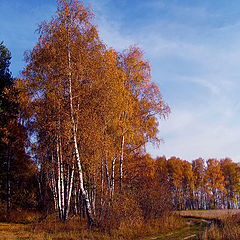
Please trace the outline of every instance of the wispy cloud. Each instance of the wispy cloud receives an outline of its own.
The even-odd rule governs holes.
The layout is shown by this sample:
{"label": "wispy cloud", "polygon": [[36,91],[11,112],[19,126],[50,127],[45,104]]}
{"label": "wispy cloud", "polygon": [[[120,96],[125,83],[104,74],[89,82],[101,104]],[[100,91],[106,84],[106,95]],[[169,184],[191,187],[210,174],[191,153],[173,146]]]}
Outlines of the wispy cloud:
{"label": "wispy cloud", "polygon": [[[174,113],[172,119],[165,123],[162,123],[161,126],[162,131],[160,131],[162,135],[166,142],[160,146],[160,149],[151,148],[152,154],[154,156],[165,155],[168,157],[173,156],[179,156],[185,159],[190,161],[200,157],[207,159],[211,157],[222,158],[227,157],[231,157],[233,160],[238,161],[240,160],[240,155],[237,147],[240,131],[240,127],[238,126],[233,127],[226,124],[220,123],[222,122],[217,123],[211,122],[207,123],[202,121],[199,115],[191,115],[189,119],[188,113],[177,112],[179,113]],[[183,120],[182,124],[178,122]]]}
{"label": "wispy cloud", "polygon": [[[227,2],[221,1],[174,1],[162,0],[138,1],[88,0],[87,2],[94,10],[96,14],[95,22],[99,27],[100,36],[107,45],[121,51],[136,42],[146,52],[146,56],[150,61],[152,68],[152,79],[155,80],[172,110],[169,120],[160,123],[160,137],[164,138],[165,143],[158,149],[148,148],[153,155],[176,155],[188,160],[200,157],[223,157],[228,156],[237,161],[240,159],[239,143],[240,129],[240,98],[239,94],[240,84],[240,70],[239,66],[240,58],[240,18],[238,12],[240,8],[240,3],[236,1]],[[54,13],[56,5],[55,0],[43,0],[38,2],[30,0],[22,2],[11,0],[1,0],[0,5],[0,20],[1,24],[0,39],[5,41],[13,55],[13,67],[15,76],[23,65],[23,51],[32,47],[38,37],[34,33],[36,24],[49,17]]]}
{"label": "wispy cloud", "polygon": [[[119,16],[119,21],[115,18],[109,21],[111,14],[104,18],[98,19],[102,38],[107,41],[109,45],[121,50],[134,42],[138,43],[145,51],[147,56],[150,60],[153,70],[153,79],[159,79],[158,84],[165,94],[165,99],[169,102],[172,112],[170,119],[160,123],[160,137],[163,137],[165,143],[161,145],[160,149],[148,148],[153,156],[162,155],[176,155],[188,160],[194,159],[201,156],[206,158],[213,157],[219,158],[228,156],[238,161],[240,156],[238,145],[238,141],[240,134],[240,129],[236,119],[240,120],[240,98],[237,93],[240,88],[240,70],[239,66],[240,58],[240,43],[234,39],[240,34],[240,24],[236,21],[224,21],[220,11],[209,10],[206,6],[187,6],[168,3],[164,1],[150,1],[144,3],[147,10],[152,12],[153,18],[147,20],[145,25],[141,20],[137,27],[127,26]],[[166,11],[158,16],[158,11]],[[144,5],[141,1],[139,9]]]}

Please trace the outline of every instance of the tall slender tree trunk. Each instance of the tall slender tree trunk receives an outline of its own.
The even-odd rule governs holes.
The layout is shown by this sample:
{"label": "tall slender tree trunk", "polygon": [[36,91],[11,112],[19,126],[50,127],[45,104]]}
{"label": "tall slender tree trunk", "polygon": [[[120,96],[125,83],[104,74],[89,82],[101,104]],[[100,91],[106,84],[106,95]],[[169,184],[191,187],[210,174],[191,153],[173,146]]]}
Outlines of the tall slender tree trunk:
{"label": "tall slender tree trunk", "polygon": [[56,183],[53,173],[51,173],[50,180],[50,187],[53,194],[54,203],[54,207],[56,211],[58,207],[57,194]]}
{"label": "tall slender tree trunk", "polygon": [[112,162],[112,168],[111,183],[111,200],[113,198],[115,187],[115,168],[116,156],[114,156]]}
{"label": "tall slender tree trunk", "polygon": [[57,138],[57,184],[58,200],[58,206],[59,216],[60,220],[63,220],[63,213],[62,204],[61,199],[62,201],[61,192],[62,192],[61,189],[61,164],[59,154],[59,149],[58,136]]}
{"label": "tall slender tree trunk", "polygon": [[120,169],[119,167],[120,171],[119,169],[120,173],[119,189],[120,193],[122,191],[122,187],[123,171],[123,163],[124,157],[123,159],[124,155],[124,142],[125,138],[124,140],[124,135],[122,135],[121,146],[120,162]]}
{"label": "tall slender tree trunk", "polygon": [[71,112],[72,128],[74,145],[76,160],[77,167],[78,171],[79,183],[80,188],[86,209],[88,220],[89,225],[91,226],[95,224],[93,218],[92,214],[91,207],[87,193],[87,192],[84,187],[83,180],[83,174],[78,146],[77,137],[76,124],[74,116],[73,100],[72,89],[72,83],[71,64],[71,58],[70,47],[68,43],[68,53],[69,81],[69,87],[70,107]]}
{"label": "tall slender tree trunk", "polygon": [[[52,168],[48,174],[47,174],[49,185],[50,188],[53,194],[54,206],[55,210],[59,209],[58,208],[58,193],[56,181],[56,172],[54,160],[54,155],[52,152],[51,156],[51,160]],[[37,182],[39,182],[40,196],[42,195],[41,190],[40,180]]]}
{"label": "tall slender tree trunk", "polygon": [[104,164],[103,160],[104,161],[102,157],[101,164],[101,191],[100,202],[99,217],[99,221],[101,221],[103,209],[104,203],[103,199],[104,193]]}
{"label": "tall slender tree trunk", "polygon": [[105,169],[106,175],[107,185],[109,189],[111,188],[109,176],[109,172],[107,162],[107,160],[105,160]]}
{"label": "tall slender tree trunk", "polygon": [[91,201],[92,211],[95,216],[96,210],[96,181],[95,174],[94,174],[92,182],[91,195]]}
{"label": "tall slender tree trunk", "polygon": [[71,171],[71,176],[70,174],[70,170],[69,173],[68,172],[70,179],[69,178],[66,184],[67,188],[66,186],[66,194],[65,201],[66,199],[65,207],[65,211],[64,220],[66,221],[68,218],[69,213],[70,209],[70,204],[72,193],[73,184],[74,174],[74,164],[73,167]]}
{"label": "tall slender tree trunk", "polygon": [[83,180],[83,173],[80,160],[80,156],[78,150],[76,135],[76,133],[74,133],[74,140],[75,150],[77,166],[78,170],[79,184],[84,202],[86,209],[87,216],[88,218],[88,222],[90,226],[94,225],[94,221],[93,218],[90,204],[89,199],[87,193],[87,192],[84,187]]}
{"label": "tall slender tree trunk", "polygon": [[73,214],[75,217],[78,213],[78,209],[77,207],[78,199],[77,201],[78,197],[77,190],[75,184],[75,180],[73,183],[74,187],[73,185]]}
{"label": "tall slender tree trunk", "polygon": [[64,176],[64,166],[62,154],[62,150],[61,137],[59,139],[59,151],[60,167],[60,184],[61,184],[60,188],[61,204],[62,216],[62,220],[64,220],[65,216],[65,193]]}

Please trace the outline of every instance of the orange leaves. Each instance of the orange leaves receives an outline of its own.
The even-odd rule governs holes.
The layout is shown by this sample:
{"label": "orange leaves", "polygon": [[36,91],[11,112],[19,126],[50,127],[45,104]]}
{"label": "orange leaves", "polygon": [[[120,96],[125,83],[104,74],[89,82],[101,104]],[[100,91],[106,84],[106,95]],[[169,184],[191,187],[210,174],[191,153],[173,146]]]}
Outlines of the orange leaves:
{"label": "orange leaves", "polygon": [[134,148],[139,145],[144,146],[146,142],[151,141],[157,143],[159,140],[157,136],[158,130],[158,122],[157,117],[165,117],[170,113],[168,106],[164,102],[157,86],[151,82],[150,67],[149,62],[144,59],[143,53],[137,46],[132,46],[119,55],[119,66],[122,70],[125,76],[124,81],[125,90],[124,113],[121,117],[122,122],[121,127],[122,131],[126,138],[128,145]]}
{"label": "orange leaves", "polygon": [[210,191],[215,191],[215,189],[218,189],[223,190],[224,182],[224,177],[223,173],[221,169],[221,165],[220,162],[215,159],[210,159],[207,161],[206,176],[206,181],[207,187],[208,187]]}
{"label": "orange leaves", "polygon": [[[136,176],[128,180],[131,181],[133,187],[137,187],[141,186],[142,191],[147,192],[152,196],[155,195],[154,191],[163,191],[162,186],[167,190],[170,195],[172,204],[175,209],[195,209],[224,208],[234,208],[238,207],[239,201],[240,167],[230,159],[227,158],[220,161],[216,159],[210,159],[205,163],[203,159],[199,158],[190,163],[179,158],[173,157],[167,160],[165,157],[159,157],[154,161],[146,155],[141,157],[137,156],[132,157],[131,160],[126,159],[126,165],[130,168],[126,172],[126,181],[131,176]],[[161,185],[156,185],[157,181]]]}
{"label": "orange leaves", "polygon": [[[149,62],[145,59],[142,51],[136,47],[131,47],[120,54],[115,49],[108,49],[100,39],[96,28],[91,22],[93,15],[91,9],[85,7],[82,2],[76,1],[58,0],[57,14],[48,22],[43,22],[38,29],[40,36],[38,42],[31,52],[26,55],[27,65],[23,73],[24,79],[18,79],[16,84],[21,92],[21,104],[30,122],[29,127],[36,136],[35,152],[43,167],[50,166],[47,170],[50,177],[59,175],[57,170],[53,175],[54,169],[62,164],[61,169],[63,176],[68,176],[70,170],[66,167],[78,166],[79,175],[76,179],[80,180],[80,186],[96,186],[91,194],[99,194],[103,197],[107,180],[112,183],[108,186],[113,197],[115,179],[119,178],[119,190],[122,180],[122,176],[127,177],[122,170],[136,169],[135,161],[129,162],[124,160],[132,153],[143,153],[145,145],[148,141],[158,143],[158,119],[167,117],[170,111],[168,106],[163,100],[158,88],[151,80],[150,67]],[[154,162],[149,156],[145,156],[143,161],[140,160],[143,169],[136,173],[134,177],[140,181],[141,178],[149,181],[155,178]],[[88,188],[89,194],[93,189]],[[104,163],[106,170],[102,169]],[[104,175],[104,170],[108,177]],[[103,199],[99,202],[103,203]]]}

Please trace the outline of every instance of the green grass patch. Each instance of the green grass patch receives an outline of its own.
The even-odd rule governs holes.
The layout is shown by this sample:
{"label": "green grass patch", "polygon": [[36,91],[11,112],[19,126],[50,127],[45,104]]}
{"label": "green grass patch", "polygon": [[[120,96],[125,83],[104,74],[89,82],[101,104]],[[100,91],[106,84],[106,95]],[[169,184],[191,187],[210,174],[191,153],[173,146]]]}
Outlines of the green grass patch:
{"label": "green grass patch", "polygon": [[200,239],[200,237],[205,228],[208,227],[208,223],[199,219],[187,218],[186,221],[187,226],[176,231],[173,231],[169,233],[162,234],[149,237],[144,239],[145,240],[181,240],[185,239],[194,240]]}

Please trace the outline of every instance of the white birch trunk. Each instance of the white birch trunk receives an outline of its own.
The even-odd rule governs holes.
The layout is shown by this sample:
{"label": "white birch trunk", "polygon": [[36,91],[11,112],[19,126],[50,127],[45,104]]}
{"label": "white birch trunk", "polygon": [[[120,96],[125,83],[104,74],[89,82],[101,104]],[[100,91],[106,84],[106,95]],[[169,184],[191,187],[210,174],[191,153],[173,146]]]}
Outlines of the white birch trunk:
{"label": "white birch trunk", "polygon": [[62,219],[62,211],[61,196],[61,188],[60,173],[61,175],[60,170],[61,172],[60,168],[60,164],[59,153],[58,140],[57,143],[57,176],[56,174],[57,178],[57,188],[58,204],[59,218]]}
{"label": "white birch trunk", "polygon": [[55,210],[59,209],[58,208],[58,197],[57,192],[56,177],[56,171],[55,173],[56,169],[55,171],[54,157],[52,152],[52,158],[51,156],[52,162],[51,161],[52,166],[52,170],[50,172],[50,177],[51,187],[50,187],[53,193],[54,203]]}
{"label": "white birch trunk", "polygon": [[[51,181],[51,186],[50,187],[53,194],[54,203],[54,207],[56,211],[58,207],[57,199],[57,195],[56,182],[54,177],[52,176],[51,175],[50,183]],[[54,174],[50,174],[52,175]]]}
{"label": "white birch trunk", "polygon": [[124,135],[122,135],[121,148],[120,163],[120,171],[119,169],[120,173],[120,180],[119,189],[121,193],[122,189],[122,185],[123,171],[123,163],[124,157],[123,159],[124,155],[124,142],[125,138],[124,140]]}
{"label": "white birch trunk", "polygon": [[65,214],[64,219],[67,220],[68,218],[69,213],[70,209],[70,204],[72,192],[73,185],[74,173],[74,166],[73,164],[73,169],[71,170],[70,181],[67,182],[66,198],[64,199],[66,199],[65,210]]}
{"label": "white birch trunk", "polygon": [[64,171],[66,171],[65,182],[65,201],[64,216],[64,220],[67,220],[67,216],[68,218],[67,214],[68,200],[69,185],[70,173],[70,167],[68,163],[66,167],[68,168]]}
{"label": "white birch trunk", "polygon": [[64,193],[63,186],[64,188],[63,179],[63,175],[62,164],[60,154],[59,137],[57,137],[57,182],[58,200],[58,205],[60,221],[64,219],[64,201],[63,203],[64,197]]}
{"label": "white birch trunk", "polygon": [[116,156],[114,156],[112,162],[112,169],[111,184],[111,200],[113,198],[115,187],[115,168]]}
{"label": "white birch trunk", "polygon": [[105,169],[106,175],[107,185],[109,189],[111,188],[109,176],[108,165],[107,166],[107,162],[105,159]]}
{"label": "white birch trunk", "polygon": [[64,182],[64,165],[62,155],[62,149],[61,138],[59,138],[59,146],[60,162],[60,173],[61,189],[61,203],[62,215],[62,219],[64,219],[65,215],[65,192],[64,187],[65,189]]}
{"label": "white birch trunk", "polygon": [[80,188],[84,202],[85,203],[88,220],[89,226],[94,225],[94,220],[93,220],[91,208],[87,192],[84,187],[83,180],[83,174],[78,146],[77,138],[76,125],[74,117],[73,101],[72,90],[71,68],[71,57],[70,48],[68,44],[68,50],[69,78],[69,88],[70,104],[71,114],[72,126],[74,145],[75,152],[77,167],[78,171],[79,183]]}

